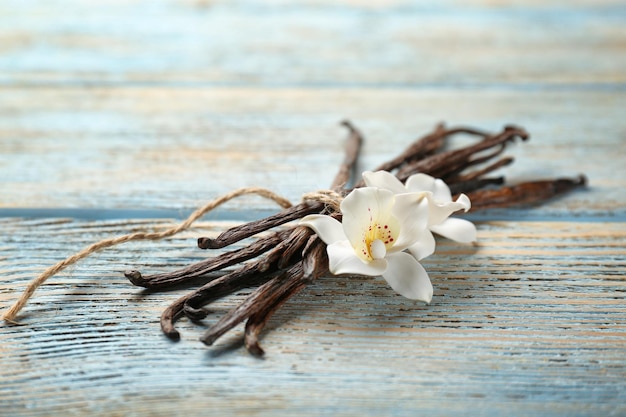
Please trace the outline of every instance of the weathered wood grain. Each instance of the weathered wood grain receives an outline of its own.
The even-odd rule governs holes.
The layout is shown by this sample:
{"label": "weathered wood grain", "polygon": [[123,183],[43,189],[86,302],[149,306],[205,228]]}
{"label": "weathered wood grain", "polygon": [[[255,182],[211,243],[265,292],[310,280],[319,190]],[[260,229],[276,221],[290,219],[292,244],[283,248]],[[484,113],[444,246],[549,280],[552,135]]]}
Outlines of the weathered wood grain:
{"label": "weathered wood grain", "polygon": [[[515,164],[500,171],[512,181],[587,174],[591,188],[545,206],[544,213],[587,215],[623,216],[626,202],[623,162],[614,155],[626,154],[626,123],[622,115],[626,102],[626,93],[603,91],[545,91],[430,89],[408,90],[380,89],[296,89],[232,88],[202,89],[158,88],[110,89],[39,88],[31,89],[0,87],[0,179],[3,189],[0,207],[63,208],[120,208],[189,210],[221,194],[243,186],[266,186],[296,202],[302,194],[328,186],[342,158],[343,141],[348,133],[338,125],[343,116],[353,120],[366,136],[360,168],[369,170],[400,152],[413,139],[432,129],[440,121],[497,130],[507,123],[523,125],[531,134],[530,142],[513,146],[507,153],[517,158]],[[230,203],[229,210],[274,208],[264,200],[248,198]]]}
{"label": "weathered wood grain", "polygon": [[[219,340],[214,348],[207,348],[197,340],[205,327],[181,320],[182,342],[174,343],[161,336],[157,318],[164,307],[182,292],[148,293],[127,284],[120,271],[139,264],[145,271],[176,267],[207,255],[194,247],[198,234],[217,233],[225,223],[201,223],[197,229],[161,242],[132,243],[102,252],[56,277],[40,290],[21,318],[24,327],[0,327],[0,409],[3,415],[48,415],[52,414],[158,416],[176,414],[205,415],[209,412],[227,412],[231,415],[396,415],[439,414],[504,415],[620,415],[626,412],[626,315],[624,270],[626,266],[626,223],[495,222],[479,224],[479,247],[466,246],[440,240],[438,254],[425,261],[436,291],[431,306],[414,303],[394,294],[380,278],[323,277],[277,313],[262,341],[268,354],[263,361],[249,356],[241,344],[242,328]],[[34,274],[74,249],[115,233],[169,225],[161,221],[106,221],[92,222],[2,219],[0,242],[1,271],[0,306],[5,307]],[[241,299],[241,294],[217,303],[207,321],[213,321]]]}
{"label": "weathered wood grain", "polygon": [[25,2],[21,0],[5,0],[0,8],[3,23],[0,27],[0,81],[15,85],[67,84],[76,85],[197,84],[351,86],[377,85],[398,86],[430,84],[458,85],[509,84],[596,84],[612,86],[626,81],[624,45],[626,32],[623,24],[626,14],[623,1],[562,1],[521,3],[506,1],[394,1],[390,2],[348,1],[246,1],[158,0],[90,2]]}
{"label": "weathered wood grain", "polygon": [[[154,293],[129,286],[122,272],[131,267],[153,272],[177,268],[208,255],[194,246],[198,235],[217,234],[230,223],[266,214],[274,208],[254,197],[233,201],[192,230],[160,242],[137,242],[110,249],[69,268],[40,289],[20,317],[25,326],[0,326],[0,416],[86,415],[131,416],[201,415],[344,416],[486,415],[615,416],[626,415],[626,188],[622,155],[626,155],[626,26],[626,8],[622,0],[443,0],[435,2],[400,0],[176,0],[44,1],[3,0],[0,4],[0,308],[7,308],[32,277],[57,261],[98,239],[141,229],[161,229],[172,224],[159,216],[180,217],[204,202],[238,187],[264,185],[297,202],[303,193],[328,186],[342,158],[342,118],[351,118],[366,136],[361,169],[373,168],[440,121],[496,130],[511,122],[530,130],[531,142],[510,148],[516,164],[501,171],[512,181],[587,173],[591,187],[532,210],[492,211],[477,219],[508,219],[479,223],[480,246],[468,247],[441,240],[437,254],[425,261],[436,291],[431,306],[412,303],[394,294],[380,278],[323,277],[278,311],[261,341],[268,355],[261,361],[244,352],[241,327],[208,348],[197,340],[210,324],[244,298],[242,293],[218,302],[203,325],[180,320],[181,342],[173,343],[160,334],[158,315],[182,290]],[[98,219],[89,221],[45,217],[74,215]]]}

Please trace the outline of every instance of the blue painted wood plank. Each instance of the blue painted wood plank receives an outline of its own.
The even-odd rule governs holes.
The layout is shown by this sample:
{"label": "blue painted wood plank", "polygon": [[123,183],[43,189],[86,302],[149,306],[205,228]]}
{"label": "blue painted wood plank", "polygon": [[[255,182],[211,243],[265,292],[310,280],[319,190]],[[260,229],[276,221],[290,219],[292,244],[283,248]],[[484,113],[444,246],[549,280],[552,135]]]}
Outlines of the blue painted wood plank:
{"label": "blue painted wood plank", "polygon": [[624,84],[626,59],[623,49],[626,8],[622,2],[536,2],[522,6],[505,2],[394,2],[373,7],[369,2],[319,2],[198,1],[60,2],[28,2],[4,1],[0,13],[0,40],[3,46],[0,56],[0,82],[6,85],[152,85],[156,83],[227,85],[306,86],[310,87],[444,85],[535,84],[544,85],[568,83]]}
{"label": "blue painted wood plank", "polygon": [[624,172],[626,87],[625,6],[622,0],[526,1],[391,1],[113,0],[105,2],[4,0],[0,5],[0,308],[7,308],[32,277],[57,261],[99,239],[141,229],[156,230],[172,223],[155,217],[181,217],[204,202],[240,186],[264,185],[297,202],[302,193],[327,186],[341,158],[343,131],[336,123],[348,116],[367,134],[361,167],[365,170],[398,153],[408,142],[441,121],[495,130],[510,122],[525,126],[533,138],[507,151],[518,160],[504,172],[511,181],[586,173],[592,187],[531,210],[507,210],[478,215],[480,246],[467,247],[440,240],[438,254],[424,261],[436,290],[430,307],[395,296],[381,278],[323,277],[276,313],[262,342],[269,355],[261,361],[245,353],[239,327],[208,349],[197,340],[207,326],[243,299],[245,292],[217,302],[205,323],[180,322],[183,340],[174,344],[160,334],[158,315],[183,292],[147,293],[128,285],[121,272],[131,267],[153,272],[177,268],[208,255],[194,247],[198,235],[215,234],[234,222],[274,210],[264,201],[245,199],[232,203],[190,231],[162,242],[126,244],[95,255],[50,279],[19,317],[24,326],[0,326],[0,414],[16,416],[81,415],[329,415],[529,415],[574,416],[626,414],[626,310],[625,306],[626,202]]}
{"label": "blue painted wood plank", "polygon": [[[11,88],[0,89],[0,179],[3,189],[0,207],[6,209],[164,209],[185,213],[218,196],[243,186],[265,186],[296,202],[305,193],[328,186],[342,157],[342,144],[347,132],[337,122],[347,116],[362,130],[366,138],[360,170],[371,169],[396,155],[414,139],[430,131],[442,119],[450,125],[468,125],[495,131],[508,122],[522,125],[532,134],[529,142],[512,145],[506,154],[517,158],[514,164],[500,171],[510,182],[586,174],[590,183],[590,190],[577,192],[532,211],[533,216],[621,218],[626,206],[624,167],[619,155],[626,154],[625,123],[622,115],[626,100],[625,92],[480,90],[439,89],[425,90],[337,90],[233,88],[187,90],[174,88],[102,89],[41,88],[33,89]],[[227,211],[274,210],[274,205],[260,199],[246,198],[228,204]],[[452,144],[460,145],[463,139],[457,137]]]}
{"label": "blue painted wood plank", "polygon": [[[64,413],[137,416],[178,414],[205,415],[208,411],[233,415],[388,415],[411,416],[419,414],[587,416],[624,414],[626,401],[626,316],[624,271],[626,267],[626,223],[495,222],[479,224],[479,247],[469,247],[441,240],[437,254],[424,261],[436,290],[430,307],[396,296],[380,277],[322,277],[276,314],[262,340],[267,353],[265,360],[254,359],[244,351],[239,327],[208,349],[197,340],[207,326],[181,320],[182,341],[174,343],[161,336],[157,318],[164,307],[185,292],[180,290],[163,293],[144,292],[129,285],[120,272],[134,267],[153,272],[173,269],[208,255],[194,248],[197,235],[218,233],[227,223],[201,223],[198,228],[166,241],[129,243],[93,256],[57,276],[39,290],[22,315],[23,327],[0,326],[0,409],[9,415],[59,415]],[[27,221],[1,220],[0,255],[3,259],[0,286],[0,306],[4,307],[34,274],[72,250],[113,234],[145,228],[166,227],[169,222],[139,221]],[[205,321],[210,324],[243,299],[245,292],[216,303]]]}

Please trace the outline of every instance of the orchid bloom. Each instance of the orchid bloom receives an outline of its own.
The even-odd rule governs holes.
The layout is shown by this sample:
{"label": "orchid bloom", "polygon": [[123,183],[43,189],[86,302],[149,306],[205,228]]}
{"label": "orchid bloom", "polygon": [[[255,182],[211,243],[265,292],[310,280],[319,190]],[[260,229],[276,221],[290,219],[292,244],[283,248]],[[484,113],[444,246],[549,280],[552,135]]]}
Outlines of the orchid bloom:
{"label": "orchid bloom", "polygon": [[[392,174],[386,171],[369,172],[363,172],[363,178],[367,186],[380,188],[389,190],[396,194],[417,193],[422,196],[425,192],[429,202],[428,227],[430,231],[452,240],[463,243],[468,243],[476,241],[476,229],[474,224],[467,220],[448,217],[453,213],[460,210],[468,211],[472,205],[466,194],[461,194],[456,201],[452,201],[451,191],[444,181],[422,173],[415,174],[408,178],[405,185]],[[434,247],[434,239],[431,233],[430,238]]]}
{"label": "orchid bloom", "polygon": [[334,274],[355,274],[371,276],[382,276],[396,292],[410,299],[420,300],[429,303],[433,294],[433,288],[426,271],[414,256],[403,251],[410,247],[419,247],[424,237],[428,235],[428,202],[426,198],[418,199],[412,194],[395,194],[388,190],[371,187],[362,187],[354,190],[344,198],[340,206],[342,216],[342,223],[330,216],[322,215],[310,215],[303,218],[299,224],[312,228],[327,245],[330,272]]}

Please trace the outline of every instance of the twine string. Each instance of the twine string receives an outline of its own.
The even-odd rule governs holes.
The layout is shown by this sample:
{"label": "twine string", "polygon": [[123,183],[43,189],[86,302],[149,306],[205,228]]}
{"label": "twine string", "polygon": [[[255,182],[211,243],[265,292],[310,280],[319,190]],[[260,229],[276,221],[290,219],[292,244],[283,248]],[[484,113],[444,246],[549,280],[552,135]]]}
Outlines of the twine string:
{"label": "twine string", "polygon": [[46,280],[68,267],[96,252],[122,243],[138,240],[158,240],[172,236],[187,229],[197,220],[208,212],[236,197],[249,194],[255,194],[275,202],[284,209],[292,206],[291,202],[285,198],[267,189],[259,187],[247,187],[235,190],[211,201],[196,210],[183,222],[173,227],[160,232],[137,232],[116,237],[104,239],[89,246],[48,268],[30,282],[17,301],[8,309],[4,313],[1,318],[5,321],[14,324],[20,324],[14,321],[15,317],[25,306],[38,288],[46,282]]}
{"label": "twine string", "polygon": [[302,201],[316,201],[324,203],[326,207],[330,209],[334,212],[340,212],[340,205],[343,199],[343,196],[335,191],[331,190],[318,190],[318,191],[307,193],[302,196]]}
{"label": "twine string", "polygon": [[[249,194],[255,194],[273,201],[283,208],[288,208],[293,205],[289,200],[265,188],[257,187],[246,187],[232,191],[209,202],[196,210],[183,222],[175,226],[160,232],[137,232],[111,238],[107,238],[92,244],[48,268],[30,282],[17,301],[3,313],[1,319],[12,324],[19,324],[14,319],[26,305],[37,289],[53,276],[70,266],[98,251],[130,241],[143,240],[158,240],[175,235],[189,228],[194,222],[207,213],[232,199]],[[340,211],[339,205],[343,197],[339,194],[330,190],[322,190],[303,195],[302,200],[317,201],[322,202],[329,208],[335,211]]]}

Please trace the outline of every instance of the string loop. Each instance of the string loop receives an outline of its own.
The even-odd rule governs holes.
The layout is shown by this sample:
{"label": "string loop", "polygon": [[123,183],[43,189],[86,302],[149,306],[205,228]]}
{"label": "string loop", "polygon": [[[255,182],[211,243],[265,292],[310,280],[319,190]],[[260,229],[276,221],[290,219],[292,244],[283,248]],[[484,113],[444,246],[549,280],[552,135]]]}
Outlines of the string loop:
{"label": "string loop", "polygon": [[267,189],[259,187],[248,187],[235,190],[211,201],[196,210],[183,222],[173,227],[160,232],[147,233],[143,231],[105,239],[90,245],[85,248],[50,267],[30,282],[18,300],[2,315],[1,319],[12,324],[20,324],[14,321],[15,317],[24,307],[37,289],[46,282],[46,280],[68,267],[96,252],[122,243],[138,240],[158,240],[175,235],[187,229],[197,220],[208,212],[236,197],[249,194],[255,194],[275,202],[284,209],[293,206],[289,200]]}
{"label": "string loop", "polygon": [[340,205],[343,199],[342,195],[332,190],[318,190],[318,191],[307,193],[302,196],[302,201],[318,201],[323,203],[330,209],[335,212],[340,212]]}

